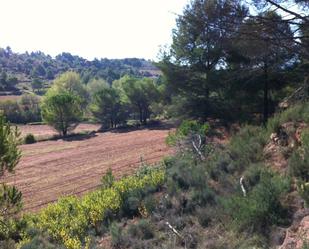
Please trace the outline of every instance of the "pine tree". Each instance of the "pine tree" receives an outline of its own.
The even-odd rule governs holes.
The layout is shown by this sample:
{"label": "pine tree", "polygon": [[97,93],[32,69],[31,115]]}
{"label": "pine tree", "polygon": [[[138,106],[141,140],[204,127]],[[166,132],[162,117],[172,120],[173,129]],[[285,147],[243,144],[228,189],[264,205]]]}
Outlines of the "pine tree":
{"label": "pine tree", "polygon": [[21,153],[18,147],[20,132],[18,131],[17,127],[13,128],[6,120],[2,113],[1,115],[0,113],[0,175],[3,175],[5,171],[12,172],[19,161],[20,157],[21,157]]}

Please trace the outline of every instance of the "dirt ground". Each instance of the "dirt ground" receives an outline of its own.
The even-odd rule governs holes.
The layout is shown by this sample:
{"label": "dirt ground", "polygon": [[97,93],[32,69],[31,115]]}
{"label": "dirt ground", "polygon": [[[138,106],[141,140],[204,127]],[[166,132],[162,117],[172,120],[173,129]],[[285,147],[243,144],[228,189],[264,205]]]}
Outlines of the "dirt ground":
{"label": "dirt ground", "polygon": [[11,100],[14,101],[19,100],[21,97],[21,95],[3,95],[1,96],[0,97],[0,102],[3,101]]}
{"label": "dirt ground", "polygon": [[[21,132],[21,136],[23,137],[30,133],[34,135],[35,137],[40,139],[44,138],[48,138],[58,134],[56,130],[55,131],[52,127],[45,125],[18,125],[18,127]],[[74,128],[74,133],[78,133],[84,131],[97,131],[100,127],[100,125],[98,124],[90,124],[82,123],[77,126],[75,130]]]}
{"label": "dirt ground", "polygon": [[78,137],[74,137],[68,140],[46,141],[28,145],[21,145],[22,155],[20,163],[16,167],[15,174],[6,175],[0,180],[12,185],[16,185],[23,193],[24,207],[24,211],[36,211],[50,203],[56,201],[59,197],[69,195],[80,195],[97,187],[103,174],[110,168],[117,177],[132,173],[135,170],[141,165],[141,161],[149,163],[157,162],[173,151],[165,145],[165,139],[168,134],[169,129],[164,129],[154,128],[152,129],[146,129],[129,131],[97,133],[90,136]]}

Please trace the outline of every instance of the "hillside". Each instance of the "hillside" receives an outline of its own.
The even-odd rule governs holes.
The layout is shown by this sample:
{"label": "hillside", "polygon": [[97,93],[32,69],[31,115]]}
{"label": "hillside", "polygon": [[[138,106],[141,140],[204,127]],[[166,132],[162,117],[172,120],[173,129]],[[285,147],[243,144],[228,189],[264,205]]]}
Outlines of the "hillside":
{"label": "hillside", "polygon": [[[173,147],[176,154],[170,156],[155,165],[146,164],[131,175],[119,179],[119,169],[128,164],[129,151],[122,152],[122,144],[134,149],[133,154],[146,148],[140,140],[142,133],[148,134],[146,144],[153,144],[154,140],[150,137],[150,133],[156,133],[161,141],[166,131],[143,131],[115,134],[100,134],[92,140],[92,147],[86,149],[87,141],[70,142],[70,148],[60,149],[64,153],[70,151],[71,156],[47,161],[43,165],[50,165],[50,176],[54,175],[55,166],[54,162],[72,169],[80,167],[85,171],[80,179],[88,179],[86,186],[97,186],[96,190],[79,197],[65,197],[33,214],[10,221],[16,225],[10,228],[11,236],[17,236],[17,248],[48,248],[53,249],[65,247],[70,249],[91,248],[155,248],[264,249],[308,249],[309,229],[308,161],[309,155],[309,102],[303,102],[277,114],[269,120],[267,127],[247,126],[240,127],[237,132],[232,132],[214,122],[202,124],[195,121],[184,121],[176,131],[170,132],[166,141]],[[24,191],[35,186],[40,180],[35,178],[32,187],[28,177],[24,178],[19,176],[32,175],[32,169],[39,169],[31,158],[43,159],[45,152],[41,151],[39,143],[23,148],[25,155],[20,168],[16,173],[16,184]],[[94,164],[107,163],[107,157],[118,162],[101,179],[101,184],[96,185],[93,179],[100,177],[100,167],[91,169]],[[52,178],[48,176],[43,180],[47,185],[56,180],[53,188],[60,190],[76,188],[78,181],[74,183],[65,176],[70,185],[60,183],[61,177]],[[115,146],[108,153],[116,155],[113,151],[118,151],[127,157],[120,160],[98,152],[96,142],[108,147]],[[27,208],[41,200],[39,195],[29,195],[27,190],[25,197]],[[83,154],[82,158],[90,163],[86,168],[74,160],[70,163],[61,163],[62,160],[71,160],[78,157],[76,153]],[[49,188],[39,183],[37,192],[46,198]],[[127,136],[137,136],[130,144],[122,142]],[[3,245],[7,248],[15,248],[14,243],[6,240]],[[151,159],[151,152],[146,149],[146,160]],[[158,146],[158,154],[165,153],[163,147]],[[112,142],[113,136],[117,137],[118,143]],[[99,157],[92,157],[90,153],[96,153]],[[132,172],[133,168],[129,168],[123,172]]]}
{"label": "hillside", "polygon": [[28,53],[15,53],[8,47],[6,48],[0,48],[0,90],[4,96],[9,91],[19,92],[24,90],[30,89],[30,83],[36,80],[48,83],[61,73],[70,70],[74,70],[80,74],[84,83],[86,83],[92,78],[97,77],[105,79],[107,82],[111,83],[126,74],[139,77],[158,77],[161,73],[151,62],[144,59],[133,58],[117,59],[95,59],[91,61],[69,53],[61,53],[54,58],[39,51]]}

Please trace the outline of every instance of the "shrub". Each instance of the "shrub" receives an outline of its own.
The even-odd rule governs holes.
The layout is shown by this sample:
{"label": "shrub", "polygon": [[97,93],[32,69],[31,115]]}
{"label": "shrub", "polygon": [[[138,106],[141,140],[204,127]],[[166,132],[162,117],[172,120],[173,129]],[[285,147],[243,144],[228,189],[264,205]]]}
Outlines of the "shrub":
{"label": "shrub", "polygon": [[210,209],[202,208],[201,208],[197,210],[196,214],[198,221],[201,226],[205,228],[208,227],[212,219],[212,215],[210,211]]}
{"label": "shrub", "polygon": [[26,135],[24,139],[24,143],[27,144],[31,144],[36,143],[36,140],[33,134],[30,133]]}
{"label": "shrub", "polygon": [[56,243],[49,236],[45,234],[40,234],[42,235],[37,235],[29,242],[23,245],[20,249],[65,249],[65,247]]}
{"label": "shrub", "polygon": [[301,142],[302,146],[296,151],[294,151],[289,161],[289,168],[291,175],[296,177],[302,181],[309,182],[309,131],[305,130],[302,134],[301,138]]}
{"label": "shrub", "polygon": [[305,103],[295,105],[280,113],[277,113],[273,118],[269,119],[268,123],[267,124],[267,131],[269,135],[273,132],[278,132],[279,129],[281,125],[287,122],[292,121],[296,122],[299,121],[309,122],[309,102],[305,102]]}
{"label": "shrub", "polygon": [[259,162],[263,160],[263,149],[266,144],[268,137],[263,128],[251,126],[247,126],[243,128],[242,127],[241,131],[232,137],[229,147],[230,148],[231,156],[234,161],[236,168],[241,171],[245,168],[251,163],[255,163]]}
{"label": "shrub", "polygon": [[110,188],[101,189],[88,194],[81,199],[74,197],[67,197],[60,199],[56,204],[51,204],[46,208],[44,208],[33,220],[33,227],[46,232],[52,236],[52,238],[64,244],[67,249],[80,249],[86,240],[87,231],[91,228],[98,228],[106,218],[111,217],[111,214],[117,212],[125,205],[126,197],[134,195],[133,193],[137,193],[142,190],[147,186],[154,188],[156,188],[164,182],[165,176],[164,172],[160,169],[153,169],[152,171],[142,177],[130,176],[114,182]]}
{"label": "shrub", "polygon": [[128,234],[133,237],[138,238],[145,240],[152,239],[154,236],[154,229],[150,222],[149,221],[142,219],[144,220],[140,220],[136,225],[133,224],[129,226],[128,230]]}
{"label": "shrub", "polygon": [[102,189],[103,187],[103,189],[112,187],[113,184],[115,180],[115,177],[113,176],[111,168],[109,168],[106,173],[101,179]]}
{"label": "shrub", "polygon": [[286,179],[276,176],[269,172],[263,171],[260,176],[260,182],[248,193],[246,197],[238,195],[234,196],[228,200],[223,202],[228,213],[232,218],[237,228],[241,230],[246,229],[250,230],[251,229],[256,232],[266,232],[263,230],[273,224],[279,224],[286,220],[286,213],[280,202],[281,196],[289,190],[289,183]]}
{"label": "shrub", "polygon": [[170,132],[167,138],[166,139],[166,143],[169,145],[176,145],[177,141],[181,140],[190,135],[194,134],[198,134],[202,136],[204,138],[209,131],[209,128],[210,130],[209,124],[205,123],[206,124],[202,124],[195,120],[186,120],[184,121],[183,121],[176,131],[177,132]]}
{"label": "shrub", "polygon": [[0,248],[3,249],[17,249],[16,245],[14,240],[10,239],[8,240],[0,241]]}
{"label": "shrub", "polygon": [[112,223],[110,227],[110,233],[112,240],[111,244],[112,244],[113,247],[118,248],[122,248],[122,246],[125,242],[123,235],[122,230],[116,223]]}
{"label": "shrub", "polygon": [[299,182],[298,185],[298,191],[300,195],[304,200],[307,207],[309,207],[309,182]]}

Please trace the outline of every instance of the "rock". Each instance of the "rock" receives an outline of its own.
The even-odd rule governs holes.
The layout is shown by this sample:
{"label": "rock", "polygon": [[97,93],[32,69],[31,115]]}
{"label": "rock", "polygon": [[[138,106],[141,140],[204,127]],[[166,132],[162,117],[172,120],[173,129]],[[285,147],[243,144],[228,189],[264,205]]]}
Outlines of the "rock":
{"label": "rock", "polygon": [[285,239],[286,233],[286,228],[276,227],[272,229],[270,235],[270,245],[273,247],[282,245]]}
{"label": "rock", "polygon": [[[309,215],[303,217],[298,226],[296,225],[297,219],[294,221],[292,226],[287,230],[286,235],[286,236],[283,243],[278,249],[302,249],[304,242],[309,241]],[[301,217],[302,215],[307,214],[308,210],[304,210],[302,214],[301,212],[297,214],[295,214]]]}

